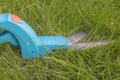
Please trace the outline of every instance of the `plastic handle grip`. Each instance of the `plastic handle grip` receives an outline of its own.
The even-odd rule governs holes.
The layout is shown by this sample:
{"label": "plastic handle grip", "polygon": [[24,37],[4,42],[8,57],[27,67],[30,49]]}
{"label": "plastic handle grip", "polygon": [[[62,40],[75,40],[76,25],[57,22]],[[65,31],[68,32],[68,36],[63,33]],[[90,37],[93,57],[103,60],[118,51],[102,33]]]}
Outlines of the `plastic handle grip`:
{"label": "plastic handle grip", "polygon": [[39,38],[38,40],[37,36],[30,26],[23,21],[22,22],[22,19],[20,23],[15,22],[12,18],[12,15],[10,14],[0,14],[0,28],[1,28],[8,31],[13,34],[18,41],[22,50],[22,57],[25,58],[34,58],[38,56],[39,52],[38,47],[40,43],[39,42]]}
{"label": "plastic handle grip", "polygon": [[44,45],[49,49],[51,50],[62,49],[64,48],[65,49],[69,48],[71,45],[70,41],[66,38],[62,36],[39,36],[39,38],[40,42]]}

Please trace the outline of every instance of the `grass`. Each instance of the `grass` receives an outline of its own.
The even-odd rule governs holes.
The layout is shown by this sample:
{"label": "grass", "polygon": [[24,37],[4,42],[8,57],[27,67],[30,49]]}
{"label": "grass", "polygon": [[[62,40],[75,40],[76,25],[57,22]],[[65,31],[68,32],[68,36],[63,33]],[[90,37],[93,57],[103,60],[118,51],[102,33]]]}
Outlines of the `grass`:
{"label": "grass", "polygon": [[113,44],[108,45],[89,49],[83,50],[58,50],[53,52],[49,55],[44,57],[30,60],[27,60],[21,59],[21,53],[19,48],[15,47],[10,44],[4,44],[0,45],[0,80],[120,80],[120,4],[119,6],[120,2],[119,0],[0,0],[0,13],[13,13],[19,16],[28,23],[29,23],[38,35],[62,35],[67,37],[68,36],[72,34],[76,33],[80,31],[84,31],[88,33],[88,35],[85,41],[109,40],[115,40],[117,41]]}

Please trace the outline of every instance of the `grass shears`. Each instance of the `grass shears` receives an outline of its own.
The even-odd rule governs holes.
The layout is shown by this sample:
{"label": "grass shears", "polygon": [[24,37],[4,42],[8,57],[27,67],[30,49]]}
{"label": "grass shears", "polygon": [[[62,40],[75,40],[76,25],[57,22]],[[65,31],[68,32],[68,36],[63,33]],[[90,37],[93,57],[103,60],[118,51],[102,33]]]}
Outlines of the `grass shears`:
{"label": "grass shears", "polygon": [[4,30],[4,31],[0,33],[0,43],[3,44],[1,43],[6,43],[8,42],[14,45],[15,46],[17,46],[21,48],[22,56],[22,58],[28,59],[33,58],[35,58],[46,55],[50,53],[49,50],[66,49],[70,48],[75,49],[81,49],[90,47],[94,47],[99,45],[112,43],[108,41],[94,42],[76,43],[76,42],[85,37],[87,34],[83,32],[80,32],[67,38],[62,36],[38,36],[31,27],[27,23],[17,16],[13,14],[7,13],[4,14],[0,14],[0,28]]}

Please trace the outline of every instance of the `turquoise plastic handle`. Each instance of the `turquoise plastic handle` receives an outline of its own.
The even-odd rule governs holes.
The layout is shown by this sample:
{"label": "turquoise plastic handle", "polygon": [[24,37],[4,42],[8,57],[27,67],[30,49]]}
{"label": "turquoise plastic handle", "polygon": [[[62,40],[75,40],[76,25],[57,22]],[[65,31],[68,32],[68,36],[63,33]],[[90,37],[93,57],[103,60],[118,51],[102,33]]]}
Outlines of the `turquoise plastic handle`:
{"label": "turquoise plastic handle", "polygon": [[13,35],[7,31],[3,31],[5,32],[1,32],[0,35],[0,44],[9,42],[14,45],[16,46],[20,46],[19,45],[17,41]]}
{"label": "turquoise plastic handle", "polygon": [[43,42],[43,45],[47,47],[47,48],[51,50],[62,49],[64,48],[65,49],[69,48],[71,44],[70,45],[70,41],[66,38],[62,36],[39,36],[39,39],[42,44]]}
{"label": "turquoise plastic handle", "polygon": [[0,38],[0,43],[8,42],[12,43],[12,44],[20,47],[22,52],[22,58],[34,58],[38,57],[43,56],[50,53],[49,50],[54,50],[58,49],[63,48],[65,49],[70,47],[71,45],[70,41],[66,38],[61,36],[40,36],[38,37],[34,31],[26,22],[22,20],[18,17],[15,15],[7,13],[8,14],[0,14],[0,28],[5,29],[3,30],[7,31],[7,34],[5,34],[1,33]]}

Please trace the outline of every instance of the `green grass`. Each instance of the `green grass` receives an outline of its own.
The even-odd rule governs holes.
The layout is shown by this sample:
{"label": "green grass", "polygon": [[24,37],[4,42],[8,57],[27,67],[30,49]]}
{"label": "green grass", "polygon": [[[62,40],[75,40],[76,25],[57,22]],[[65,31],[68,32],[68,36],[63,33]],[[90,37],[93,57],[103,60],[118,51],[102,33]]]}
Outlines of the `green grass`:
{"label": "green grass", "polygon": [[76,33],[80,31],[84,31],[88,33],[88,35],[85,41],[109,40],[115,40],[117,41],[113,44],[108,45],[84,50],[58,50],[51,53],[50,55],[32,60],[27,60],[21,59],[21,53],[19,48],[15,47],[10,44],[4,44],[0,45],[0,80],[120,80],[120,0],[0,0],[0,13],[13,13],[19,16],[28,23],[29,23],[38,35],[62,35],[67,37],[68,36],[72,34]]}

